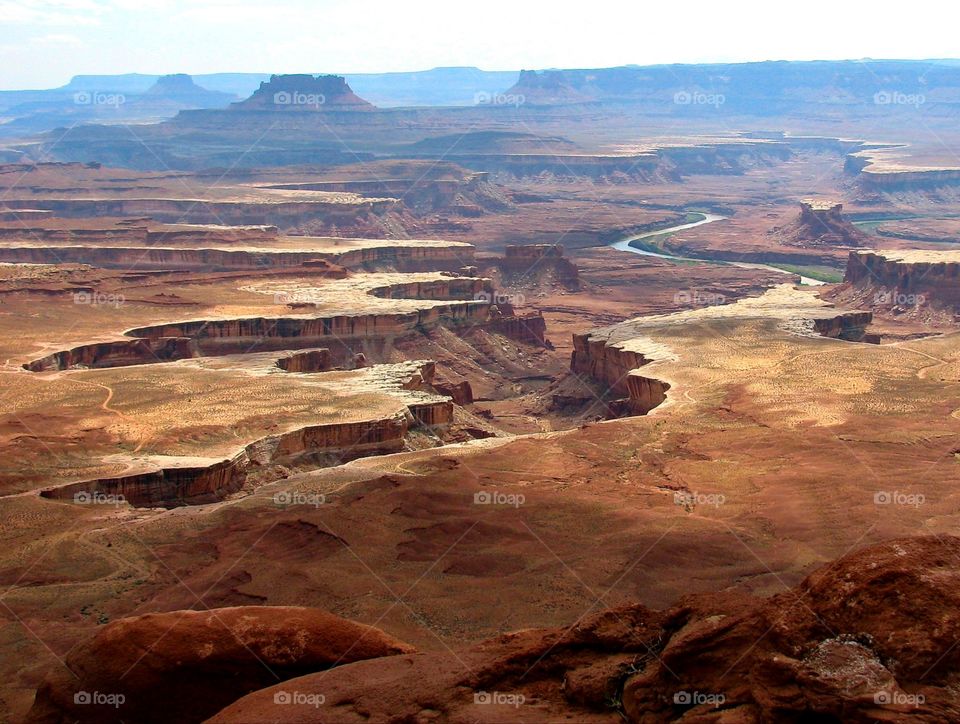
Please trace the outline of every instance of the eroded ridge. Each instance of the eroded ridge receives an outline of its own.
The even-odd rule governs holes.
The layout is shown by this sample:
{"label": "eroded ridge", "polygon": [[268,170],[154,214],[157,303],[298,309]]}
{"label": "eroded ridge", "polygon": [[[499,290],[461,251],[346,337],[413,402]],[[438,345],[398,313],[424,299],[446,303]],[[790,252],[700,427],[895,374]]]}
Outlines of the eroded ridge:
{"label": "eroded ridge", "polygon": [[[240,490],[252,475],[259,472],[260,477],[282,475],[283,468],[307,464],[310,468],[337,465],[357,458],[402,451],[409,430],[418,427],[438,427],[450,423],[453,416],[452,399],[434,393],[429,387],[434,375],[434,362],[417,361],[358,370],[346,383],[351,394],[381,394],[394,399],[393,410],[389,414],[351,421],[338,421],[296,426],[279,433],[258,439],[221,458],[169,455],[115,456],[108,462],[127,466],[124,474],[81,481],[43,490],[41,497],[86,502],[110,499],[140,507],[173,507],[216,502]],[[254,363],[247,362],[248,370],[256,374],[270,374],[267,355],[258,355]]]}
{"label": "eroded ridge", "polygon": [[[337,280],[320,287],[279,282],[252,285],[246,290],[261,293],[295,314],[201,319],[158,324],[128,330],[122,339],[92,343],[52,353],[24,365],[25,369],[36,372],[82,368],[111,367],[153,363],[258,350],[326,347],[334,364],[340,364],[373,347],[380,350],[391,345],[395,339],[443,326],[453,328],[489,325],[505,335],[545,344],[545,325],[540,314],[519,316],[495,303],[490,280],[472,277],[451,277],[436,273],[418,274],[373,274]],[[317,314],[334,308],[351,310],[340,314]]]}

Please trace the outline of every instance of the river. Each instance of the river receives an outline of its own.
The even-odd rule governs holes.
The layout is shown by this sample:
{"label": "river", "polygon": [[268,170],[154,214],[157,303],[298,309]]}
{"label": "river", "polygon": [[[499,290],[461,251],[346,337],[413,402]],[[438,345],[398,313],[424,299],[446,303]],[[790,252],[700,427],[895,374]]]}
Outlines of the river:
{"label": "river", "polygon": [[[692,257],[683,257],[650,251],[630,246],[631,242],[684,230],[728,218],[722,215],[707,213],[702,213],[703,218],[697,221],[678,225],[635,235],[614,243],[609,246],[617,250],[670,260],[685,261],[699,261],[708,263],[727,264],[738,267],[769,270],[797,277],[795,273],[770,265],[754,263],[717,261]],[[822,281],[800,275],[801,284],[815,286],[825,284]]]}

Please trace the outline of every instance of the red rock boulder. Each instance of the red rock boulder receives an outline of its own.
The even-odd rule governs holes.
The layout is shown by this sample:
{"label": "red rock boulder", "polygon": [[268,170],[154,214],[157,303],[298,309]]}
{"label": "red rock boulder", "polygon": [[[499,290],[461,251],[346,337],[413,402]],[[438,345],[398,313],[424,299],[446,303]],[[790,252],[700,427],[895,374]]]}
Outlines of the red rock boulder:
{"label": "red rock boulder", "polygon": [[28,722],[200,722],[242,696],[290,678],[365,659],[410,653],[415,649],[373,627],[357,624],[316,608],[248,606],[197,611],[185,610],[120,619],[103,627],[91,639],[75,648],[66,659],[66,667],[52,672],[38,690]]}

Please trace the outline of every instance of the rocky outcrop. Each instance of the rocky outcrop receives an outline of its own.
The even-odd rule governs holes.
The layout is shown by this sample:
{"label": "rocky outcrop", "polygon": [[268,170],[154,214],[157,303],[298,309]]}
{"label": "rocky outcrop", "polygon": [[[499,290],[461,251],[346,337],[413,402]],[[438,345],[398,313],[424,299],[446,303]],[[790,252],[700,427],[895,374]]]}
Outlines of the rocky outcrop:
{"label": "rocky outcrop", "polygon": [[[654,344],[610,344],[609,339],[603,335],[597,336],[591,333],[573,335],[574,350],[571,357],[571,370],[577,374],[601,384],[605,389],[603,397],[621,398],[623,403],[612,405],[612,411],[638,415],[646,414],[664,402],[671,385],[667,381],[642,375],[637,371],[640,367],[669,358],[662,346]],[[562,404],[563,400],[558,400],[556,404]]]}
{"label": "rocky outcrop", "polygon": [[142,454],[113,462],[126,464],[127,470],[120,475],[80,481],[42,490],[41,497],[83,504],[129,504],[135,507],[172,507],[207,504],[223,500],[249,483],[254,486],[264,479],[284,477],[292,467],[307,468],[330,467],[363,457],[401,452],[405,447],[409,430],[417,427],[442,428],[453,421],[453,401],[437,394],[432,387],[436,364],[426,359],[358,370],[354,379],[348,383],[341,380],[336,384],[352,384],[355,391],[394,396],[396,400],[395,412],[378,417],[371,413],[367,419],[347,420],[300,426],[250,442],[225,459]]}
{"label": "rocky outcrop", "polygon": [[662,358],[658,351],[651,352],[640,349],[608,344],[608,338],[601,336],[596,336],[592,333],[573,334],[574,349],[571,359],[571,371],[607,385],[610,390],[624,397],[629,393],[627,386],[627,376],[631,371]]}
{"label": "rocky outcrop", "polygon": [[236,98],[232,94],[209,90],[196,84],[190,75],[181,73],[167,75],[159,77],[154,85],[133,102],[145,110],[149,107],[158,109],[169,106],[176,108],[209,108],[224,107]]}
{"label": "rocky outcrop", "polygon": [[[279,232],[276,226],[173,225],[151,229],[147,224],[148,220],[125,221],[114,226],[104,226],[100,228],[62,228],[59,221],[42,227],[32,220],[24,219],[21,223],[0,228],[0,240],[22,240],[27,237],[32,241],[53,242],[63,244],[90,242],[95,247],[106,242],[118,241],[118,248],[122,249],[122,242],[141,244],[145,246],[183,246],[191,249],[205,245],[213,247],[229,244],[242,244],[255,247],[259,243],[274,242],[279,238]],[[41,212],[48,215],[53,212]],[[0,214],[0,221],[4,220]]]}
{"label": "rocky outcrop", "polygon": [[242,696],[276,682],[362,660],[411,653],[415,649],[374,627],[358,624],[318,609],[285,606],[249,606],[203,610],[183,610],[124,618],[103,626],[91,637],[71,650],[64,665],[53,669],[39,689],[26,721],[36,724],[115,721],[144,722],[200,722]]}
{"label": "rocky outcrop", "polygon": [[289,112],[350,111],[375,111],[375,106],[354,94],[344,77],[333,75],[287,74],[285,75],[272,75],[268,81],[261,82],[260,86],[249,98],[231,105],[231,109],[242,110],[255,110]]}
{"label": "rocky outcrop", "polygon": [[514,314],[499,315],[494,311],[484,328],[489,331],[501,334],[513,340],[549,347],[549,343],[546,337],[546,323],[541,312],[535,312],[518,315]]}
{"label": "rocky outcrop", "polygon": [[328,348],[320,349],[294,353],[280,358],[276,361],[277,366],[287,372],[296,373],[313,373],[329,371],[335,369],[356,369],[369,366],[365,357],[362,353],[341,359],[335,359]]}
{"label": "rocky outcrop", "polygon": [[[796,587],[766,599],[735,592],[689,595],[664,612],[628,605],[588,615],[569,627],[526,630],[501,636],[454,652],[435,652],[362,662],[321,675],[311,674],[250,694],[210,719],[218,724],[284,721],[415,721],[428,701],[432,716],[443,721],[607,722],[621,719],[631,722],[902,721],[947,722],[960,718],[953,683],[960,672],[960,576],[954,563],[960,552],[960,538],[939,536],[896,540],[864,548],[818,570]],[[290,691],[324,695],[326,704],[320,712],[305,703],[277,707],[277,696]]]}
{"label": "rocky outcrop", "polygon": [[421,403],[413,403],[407,406],[419,426],[430,427],[435,427],[447,425],[453,421],[453,402],[449,400],[442,401],[433,401]]}
{"label": "rocky outcrop", "polygon": [[850,253],[845,274],[844,281],[854,287],[869,289],[874,293],[874,305],[887,307],[900,305],[905,306],[930,305],[960,312],[960,252],[918,251],[903,252],[874,250]]}
{"label": "rocky outcrop", "polygon": [[[492,304],[493,293],[490,280],[450,276],[434,279],[372,286],[362,291],[375,297],[406,300],[419,299],[437,302],[409,312],[376,312],[321,316],[294,313],[288,316],[194,320],[155,325],[127,330],[125,339],[93,343],[53,353],[23,365],[26,370],[38,372],[78,368],[111,367],[171,361],[195,357],[245,353],[254,347],[261,351],[321,348],[327,352],[298,360],[277,362],[280,366],[316,363],[351,368],[357,366],[357,354],[374,353],[382,357],[399,338],[418,335],[442,327],[453,329],[482,328],[522,342],[547,346],[545,321],[539,313],[517,315],[509,305]],[[285,305],[293,313],[315,308],[312,301],[293,301]]]}
{"label": "rocky outcrop", "polygon": [[662,404],[666,399],[666,393],[671,387],[669,383],[663,380],[644,376],[633,371],[626,377],[628,403],[630,412],[636,415],[644,415]]}
{"label": "rocky outcrop", "polygon": [[41,491],[41,497],[84,504],[101,502],[116,504],[127,503],[135,507],[164,507],[168,508],[217,502],[240,490],[244,484],[250,463],[249,457],[245,451],[230,459],[205,463],[201,460],[196,460],[191,464],[171,464],[166,467],[114,477],[83,481]]}
{"label": "rocky outcrop", "polygon": [[437,393],[452,398],[454,403],[461,406],[473,403],[473,394],[470,382],[466,380],[457,382],[434,382],[433,386]]}
{"label": "rocky outcrop", "polygon": [[564,257],[564,247],[560,244],[523,244],[523,245],[506,245],[504,257],[491,262],[499,270],[506,286],[511,287],[540,280],[555,281],[565,288],[574,290],[579,288],[579,272],[577,266]]}
{"label": "rocky outcrop", "polygon": [[564,70],[546,70],[542,71],[528,70],[521,70],[517,83],[502,95],[506,98],[515,98],[522,99],[522,104],[541,105],[553,105],[590,102],[596,98],[592,95],[573,86]]}
{"label": "rocky outcrop", "polygon": [[[403,449],[409,426],[416,419],[411,410],[406,414],[374,420],[306,426],[255,441],[227,460],[206,461],[194,458],[184,462],[177,459],[154,458],[145,464],[152,469],[120,476],[77,482],[41,491],[41,497],[85,503],[105,501],[130,504],[135,507],[175,507],[207,504],[219,501],[240,490],[254,469],[274,465],[309,464],[315,467],[341,464],[361,457],[398,452]],[[425,417],[429,418],[429,402],[413,404]],[[436,424],[442,424],[441,413],[436,413]],[[444,401],[438,400],[432,404],[443,406]]]}
{"label": "rocky outcrop", "polygon": [[385,267],[406,272],[445,270],[454,271],[473,262],[475,249],[471,244],[452,244],[440,246],[408,245],[396,242],[385,242],[381,245],[372,244],[363,248],[338,252],[332,261],[345,268],[372,271]]}
{"label": "rocky outcrop", "polygon": [[296,353],[277,359],[277,366],[287,372],[306,373],[329,371],[334,365],[328,348],[312,350]]}
{"label": "rocky outcrop", "polygon": [[192,358],[200,355],[199,350],[194,340],[187,337],[178,337],[158,337],[147,339],[129,339],[83,345],[69,350],[60,351],[23,365],[24,369],[35,372],[61,370],[75,368],[101,368],[153,363]]}
{"label": "rocky outcrop", "polygon": [[814,328],[821,336],[849,341],[862,341],[866,333],[866,328],[872,321],[872,312],[847,312],[831,317],[820,318],[812,320]]}
{"label": "rocky outcrop", "polygon": [[[303,316],[197,320],[132,329],[126,332],[132,339],[86,345],[52,354],[24,365],[25,370],[38,371],[62,370],[77,367],[109,367],[170,361],[192,357],[243,353],[254,347],[261,351],[319,347],[327,348],[330,359],[336,364],[352,359],[368,345],[382,346],[390,343],[394,338],[441,326],[453,327],[484,324],[488,321],[489,306],[481,301],[464,301],[441,305],[409,313],[367,314],[309,317]],[[538,325],[532,320],[529,327],[519,324],[516,333],[536,337]]]}
{"label": "rocky outcrop", "polygon": [[955,186],[960,185],[960,169],[955,168],[933,169],[887,170],[872,169],[866,168],[861,174],[860,178],[866,189],[881,191],[895,191],[926,190],[935,189],[946,186]]}
{"label": "rocky outcrop", "polygon": [[868,242],[869,236],[852,224],[842,213],[842,204],[838,202],[807,200],[800,203],[800,213],[797,219],[787,226],[774,228],[773,232],[782,244],[801,247],[859,247]]}

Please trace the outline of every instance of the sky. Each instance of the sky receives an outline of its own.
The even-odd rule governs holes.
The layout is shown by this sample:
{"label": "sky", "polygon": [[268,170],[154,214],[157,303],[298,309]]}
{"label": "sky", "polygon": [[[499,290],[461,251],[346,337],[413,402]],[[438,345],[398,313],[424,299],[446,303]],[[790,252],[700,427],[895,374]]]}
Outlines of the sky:
{"label": "sky", "polygon": [[577,3],[561,0],[445,0],[0,0],[0,89],[48,88],[63,85],[76,74],[257,72],[262,73],[352,73],[422,70],[440,66],[475,66],[488,70],[603,67],[638,64],[861,58],[945,58],[960,55],[951,5],[940,0],[853,2],[849,0],[805,0],[795,3],[747,0],[700,1],[592,0]]}

